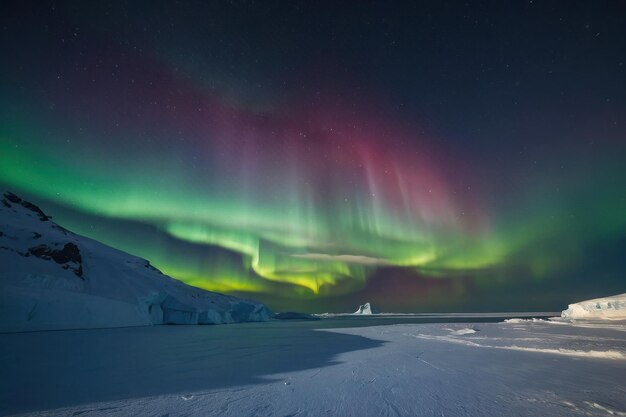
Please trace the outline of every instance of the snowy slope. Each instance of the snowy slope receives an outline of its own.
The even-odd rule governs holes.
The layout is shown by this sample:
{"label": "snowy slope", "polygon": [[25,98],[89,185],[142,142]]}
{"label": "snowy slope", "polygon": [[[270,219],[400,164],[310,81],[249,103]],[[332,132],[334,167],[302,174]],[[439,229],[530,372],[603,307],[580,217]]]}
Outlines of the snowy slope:
{"label": "snowy slope", "polygon": [[561,315],[563,318],[576,319],[603,319],[626,320],[626,293],[609,297],[595,299],[584,301],[569,305],[567,310],[564,310]]}
{"label": "snowy slope", "polygon": [[192,287],[162,274],[147,261],[70,232],[57,225],[37,207],[10,193],[5,193],[0,200],[0,331],[18,331],[150,325],[155,324],[214,324],[247,321],[263,321],[269,319],[272,314],[263,304],[214,293]]}
{"label": "snowy slope", "polygon": [[368,302],[363,305],[360,305],[358,309],[352,314],[359,315],[367,315],[378,314],[379,312],[377,309]]}

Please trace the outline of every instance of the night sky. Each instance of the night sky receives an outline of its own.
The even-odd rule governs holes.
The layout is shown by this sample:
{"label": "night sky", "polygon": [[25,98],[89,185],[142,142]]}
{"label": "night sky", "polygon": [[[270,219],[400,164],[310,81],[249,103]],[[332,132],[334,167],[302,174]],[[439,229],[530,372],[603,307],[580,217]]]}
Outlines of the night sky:
{"label": "night sky", "polygon": [[621,1],[431,2],[221,2],[95,1],[55,2],[3,1],[0,14],[0,185],[38,204],[62,226],[147,259],[166,274],[201,288],[257,299],[276,310],[351,311],[368,300],[386,312],[560,310],[573,301],[626,291],[626,3]]}

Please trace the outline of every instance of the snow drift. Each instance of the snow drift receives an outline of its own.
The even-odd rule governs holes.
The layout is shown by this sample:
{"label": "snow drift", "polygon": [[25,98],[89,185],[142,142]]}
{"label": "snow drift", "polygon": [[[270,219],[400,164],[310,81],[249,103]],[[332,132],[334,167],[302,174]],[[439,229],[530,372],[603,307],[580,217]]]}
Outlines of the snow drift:
{"label": "snow drift", "polygon": [[163,274],[147,261],[73,233],[54,223],[40,208],[7,191],[0,201],[0,331],[20,331],[133,326],[160,324],[216,324],[247,321],[264,321],[272,317],[271,311],[264,304],[215,293],[192,287]]}
{"label": "snow drift", "polygon": [[359,315],[367,315],[378,314],[379,312],[375,307],[368,302],[363,305],[360,305],[358,309],[352,314]]}
{"label": "snow drift", "polygon": [[626,320],[626,293],[609,297],[594,299],[571,304],[561,313],[561,317],[571,319],[603,319]]}

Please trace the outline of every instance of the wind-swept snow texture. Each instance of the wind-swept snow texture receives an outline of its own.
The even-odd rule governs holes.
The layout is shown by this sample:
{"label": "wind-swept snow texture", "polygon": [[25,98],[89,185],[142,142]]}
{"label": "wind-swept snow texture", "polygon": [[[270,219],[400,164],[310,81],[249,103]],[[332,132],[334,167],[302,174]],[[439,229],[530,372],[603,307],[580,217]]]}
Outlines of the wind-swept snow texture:
{"label": "wind-swept snow texture", "polygon": [[574,319],[584,319],[595,320],[599,319],[626,320],[626,293],[620,295],[583,301],[569,305],[567,310],[564,310],[561,315],[563,318]]}
{"label": "wind-swept snow texture", "polygon": [[272,313],[262,304],[219,294],[192,287],[164,275],[147,261],[109,247],[98,242],[75,234],[55,224],[40,208],[7,191],[0,199],[0,331],[24,331],[137,326],[159,324],[215,324],[248,321],[261,321],[269,319]]}
{"label": "wind-swept snow texture", "polygon": [[140,415],[159,416],[238,416],[437,417],[579,417],[626,416],[626,326],[617,322],[589,323],[521,320],[504,323],[473,323],[403,324],[362,327],[344,327],[367,322],[362,319],[335,318],[316,321],[275,321],[224,326],[163,326],[99,330],[0,334],[0,415],[24,413],[29,416],[50,417],[64,416],[115,417]]}

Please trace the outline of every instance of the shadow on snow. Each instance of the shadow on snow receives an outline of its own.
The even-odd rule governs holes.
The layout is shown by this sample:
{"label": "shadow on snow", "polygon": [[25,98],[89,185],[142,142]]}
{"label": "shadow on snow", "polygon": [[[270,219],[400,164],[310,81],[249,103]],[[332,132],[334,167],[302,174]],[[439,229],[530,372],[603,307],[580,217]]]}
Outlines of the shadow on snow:
{"label": "shadow on snow", "polygon": [[0,410],[2,414],[50,409],[96,402],[170,394],[182,394],[206,390],[269,382],[272,374],[331,366],[336,363],[336,356],[341,353],[381,346],[383,342],[356,336],[315,330],[315,323],[289,322],[270,322],[215,326],[166,326],[9,334],[0,334],[0,366],[3,375],[0,381]]}

